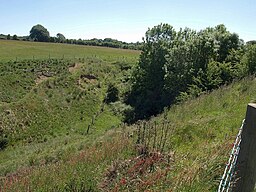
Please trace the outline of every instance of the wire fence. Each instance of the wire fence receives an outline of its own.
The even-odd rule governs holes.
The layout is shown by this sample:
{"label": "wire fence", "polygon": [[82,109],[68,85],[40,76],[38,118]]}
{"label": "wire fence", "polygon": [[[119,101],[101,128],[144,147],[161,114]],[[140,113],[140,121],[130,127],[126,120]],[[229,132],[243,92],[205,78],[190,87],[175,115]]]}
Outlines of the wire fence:
{"label": "wire fence", "polygon": [[218,192],[229,192],[231,191],[234,184],[235,184],[235,180],[234,175],[235,177],[235,171],[237,160],[238,155],[240,150],[241,138],[241,136],[243,129],[245,121],[244,119],[240,128],[235,141],[230,155],[229,160],[226,166],[222,177],[218,188]]}

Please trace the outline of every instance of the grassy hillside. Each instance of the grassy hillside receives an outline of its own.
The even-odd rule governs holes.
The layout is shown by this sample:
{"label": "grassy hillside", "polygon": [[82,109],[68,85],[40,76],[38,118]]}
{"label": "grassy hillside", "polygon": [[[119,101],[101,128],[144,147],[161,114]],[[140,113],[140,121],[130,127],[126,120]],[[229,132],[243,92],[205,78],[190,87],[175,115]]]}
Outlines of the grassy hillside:
{"label": "grassy hillside", "polygon": [[29,59],[39,59],[58,58],[63,58],[63,57],[67,59],[80,58],[97,57],[103,60],[108,61],[116,61],[125,59],[129,61],[136,61],[139,55],[140,51],[109,48],[101,47],[85,46],[64,44],[48,43],[35,42],[17,41],[0,40],[0,61],[18,60]]}
{"label": "grassy hillside", "polygon": [[[158,145],[165,142],[164,150],[158,156],[146,155],[145,159],[135,168],[139,171],[148,168],[143,174],[138,173],[139,181],[134,181],[130,174],[131,169],[122,170],[118,168],[119,174],[111,183],[110,189],[114,190],[114,185],[124,189],[136,190],[143,191],[149,189],[159,191],[199,191],[216,191],[231,151],[233,143],[245,116],[246,108],[248,103],[255,101],[256,89],[256,81],[255,77],[251,77],[221,88],[210,93],[200,96],[200,97],[172,107],[163,114],[150,120],[141,126],[136,126],[140,128],[140,137],[144,138],[142,142],[150,152],[160,148],[158,147],[153,148],[155,137]],[[150,166],[154,167],[154,171],[147,166],[150,161]],[[157,124],[157,132],[154,132],[154,125]],[[126,178],[126,183],[122,184],[122,178]],[[167,132],[166,142],[165,139],[165,132]]]}
{"label": "grassy hillside", "polygon": [[169,144],[173,151],[175,151],[176,159],[174,173],[169,177],[173,182],[173,186],[177,187],[177,191],[216,191],[222,174],[232,148],[232,144],[245,116],[246,108],[248,103],[255,100],[256,92],[256,81],[254,77],[231,84],[230,86],[225,86],[209,94],[203,95],[198,98],[173,107],[168,113],[168,117],[173,125],[173,136],[170,137]]}
{"label": "grassy hillside", "polygon": [[[0,178],[11,175],[18,170],[64,161],[81,150],[87,148],[94,143],[95,140],[103,135],[107,131],[120,125],[122,120],[122,115],[115,115],[111,107],[104,102],[109,84],[121,87],[125,86],[130,69],[137,59],[139,52],[127,50],[57,44],[24,42],[14,41],[0,41],[1,46],[0,61]],[[50,59],[48,58],[49,51],[51,55]],[[61,57],[65,54],[64,58]]]}
{"label": "grassy hillside", "polygon": [[[86,61],[82,60],[76,62],[63,60],[41,60],[37,61],[31,61],[4,63],[1,66],[0,109],[1,129],[1,147],[3,149],[6,141],[9,147],[4,151],[0,153],[1,158],[1,174],[7,173],[23,164],[22,162],[29,163],[31,157],[35,162],[47,149],[48,143],[56,143],[70,141],[76,143],[76,139],[83,140],[88,139],[87,129],[90,125],[89,135],[93,133],[89,138],[96,137],[97,134],[114,126],[118,125],[121,121],[120,117],[113,115],[108,106],[104,106],[103,100],[105,96],[108,83],[112,81],[111,76],[106,76],[113,71],[118,71],[123,74],[117,65],[102,62],[98,60],[90,60]],[[38,144],[43,147],[38,154],[31,156],[22,154],[13,156],[8,154],[13,150],[17,153],[26,146],[34,146]],[[11,163],[16,160],[20,161],[16,165]],[[48,149],[52,150],[50,144]],[[43,142],[47,146],[42,146]]]}
{"label": "grassy hillside", "polygon": [[[153,191],[216,191],[221,176],[237,133],[245,114],[247,103],[254,99],[256,94],[256,82],[254,78],[249,78],[220,89],[173,107],[165,112],[165,114],[156,117],[145,123],[145,140],[147,141],[152,125],[157,124],[157,142],[159,141],[163,125],[168,125],[168,135],[164,149],[158,156],[139,157],[135,158],[139,152],[133,147],[137,138],[137,132],[135,131],[133,137],[128,137],[131,131],[139,127],[138,125],[118,128],[108,132],[103,136],[96,138],[94,144],[78,146],[85,143],[85,140],[80,140],[70,145],[68,151],[78,150],[79,154],[69,154],[67,151],[64,156],[64,149],[66,144],[62,141],[41,143],[32,147],[28,145],[18,150],[13,148],[12,150],[1,152],[10,156],[12,153],[21,154],[27,154],[31,153],[35,158],[30,159],[31,166],[21,169],[2,180],[3,189],[7,191],[14,191],[16,190],[25,191],[29,189],[33,191],[52,191],[56,190],[63,191],[81,191],[90,190],[94,191],[107,190],[118,191],[122,190],[127,191],[142,191],[146,190]],[[44,162],[36,162],[32,161],[43,151],[42,146],[48,148]],[[57,149],[57,154],[47,155],[52,148]],[[70,142],[69,136],[66,136],[67,143]],[[166,120],[170,122],[169,124],[163,124]],[[136,173],[136,179],[132,176]],[[153,148],[149,146],[149,151]],[[63,155],[58,156],[59,153]]]}
{"label": "grassy hillside", "polygon": [[[0,191],[171,191],[216,191],[234,140],[245,114],[247,103],[254,100],[256,93],[256,81],[254,77],[247,78],[183,103],[173,106],[157,117],[128,126],[122,123],[122,115],[118,113],[126,107],[122,103],[118,102],[108,104],[104,101],[110,84],[118,87],[121,95],[126,86],[130,70],[138,56],[138,52],[123,50],[80,46],[8,41],[0,41],[6,47],[0,53],[1,58],[0,69]],[[72,58],[72,53],[81,53],[80,58],[61,59],[61,55],[66,51]],[[49,56],[47,50],[54,51],[60,49],[61,54],[56,54],[57,59],[44,57]],[[19,52],[22,58],[31,58],[28,60],[15,59]],[[83,50],[88,54],[83,57]],[[18,51],[19,43],[22,48]]]}

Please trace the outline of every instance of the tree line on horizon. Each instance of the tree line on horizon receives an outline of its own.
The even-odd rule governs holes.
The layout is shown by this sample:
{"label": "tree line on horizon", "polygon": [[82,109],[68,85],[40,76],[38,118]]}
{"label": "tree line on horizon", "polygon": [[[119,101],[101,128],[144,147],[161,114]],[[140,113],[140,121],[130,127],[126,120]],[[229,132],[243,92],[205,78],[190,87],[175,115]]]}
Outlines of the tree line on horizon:
{"label": "tree line on horizon", "polygon": [[86,40],[78,39],[68,39],[61,33],[57,33],[55,37],[51,36],[50,35],[49,31],[43,26],[39,24],[33,26],[30,31],[30,34],[27,36],[18,37],[16,34],[12,36],[9,33],[8,35],[0,34],[0,39],[13,40],[31,41],[42,42],[60,43],[75,44],[80,45],[99,46],[117,48],[127,49],[140,50],[142,46],[142,43],[138,42],[134,43],[129,43],[110,38],[100,39],[95,38]]}

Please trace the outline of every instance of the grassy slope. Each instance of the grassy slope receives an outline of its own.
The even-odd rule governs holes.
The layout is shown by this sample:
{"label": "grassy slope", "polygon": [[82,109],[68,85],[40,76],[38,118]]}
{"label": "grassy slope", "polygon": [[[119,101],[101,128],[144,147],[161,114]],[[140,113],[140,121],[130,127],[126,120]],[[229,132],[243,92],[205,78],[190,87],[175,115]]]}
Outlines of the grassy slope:
{"label": "grassy slope", "polygon": [[[166,113],[152,119],[147,123],[146,130],[153,126],[155,121],[160,125],[166,120],[170,121],[169,128],[170,133],[166,142],[165,152],[169,153],[174,160],[169,167],[165,167],[165,171],[160,169],[157,173],[168,172],[165,178],[160,177],[155,178],[153,173],[146,174],[146,176],[139,176],[142,181],[139,185],[130,185],[129,189],[134,191],[137,190],[141,191],[148,189],[159,191],[182,191],[186,192],[197,191],[216,191],[232,148],[232,144],[245,116],[246,109],[248,102],[255,101],[256,93],[256,81],[255,77],[251,77],[221,88],[210,93],[201,96],[197,98],[172,107]],[[126,174],[122,173],[120,177],[129,178],[129,170]],[[119,184],[121,179],[117,179],[113,182],[114,186]],[[157,135],[161,135],[162,128],[159,125]],[[154,183],[155,179],[160,181]],[[146,131],[145,136],[150,132]],[[151,133],[151,138],[155,135]]]}
{"label": "grassy slope", "polygon": [[[37,138],[30,143],[26,140],[0,152],[0,168],[3,177],[7,172],[7,177],[2,178],[0,182],[5,191],[57,191],[79,191],[92,189],[98,191],[99,184],[103,181],[105,171],[113,162],[133,158],[136,154],[131,140],[123,135],[123,129],[110,129],[112,125],[116,125],[120,122],[119,118],[114,116],[107,108],[95,123],[98,127],[88,136],[83,135],[81,131],[86,127],[80,119],[81,109],[87,111],[89,106],[93,106],[89,116],[94,114],[96,107],[88,102],[87,97],[83,96],[82,100],[86,104],[81,106],[81,100],[77,101],[75,97],[67,98],[72,100],[71,104],[65,103],[72,110],[63,117],[59,116],[46,115],[50,120],[45,122],[55,122],[57,117],[59,124],[53,132],[49,131],[50,126],[42,133],[42,137]],[[168,109],[167,117],[171,123],[169,127],[172,133],[168,138],[166,148],[174,152],[174,161],[171,165],[171,169],[166,176],[167,179],[147,186],[144,181],[152,181],[153,175],[148,174],[143,181],[146,188],[158,191],[165,191],[169,189],[173,191],[216,191],[220,178],[222,174],[234,140],[245,114],[247,103],[256,98],[256,80],[249,78],[199,97]],[[132,63],[137,54],[116,62],[120,55],[113,51],[109,57],[100,55],[96,56],[91,55],[82,62],[82,68],[74,73],[67,72],[63,81],[54,89],[50,88],[58,78],[62,79],[58,75],[39,85],[36,92],[31,88],[27,89],[23,87],[24,94],[15,96],[22,99],[18,102],[10,103],[3,102],[0,106],[2,113],[10,109],[17,110],[15,114],[25,115],[22,111],[18,110],[22,106],[31,110],[36,103],[43,110],[54,109],[53,114],[59,114],[56,105],[61,104],[64,98],[58,93],[64,93],[65,98],[70,93],[69,88],[75,90],[70,92],[76,96],[79,92],[75,83],[81,74],[93,70],[93,73],[105,74],[105,70],[101,71],[96,67],[99,63],[103,66],[108,66],[106,70],[118,70],[114,66],[128,61]],[[97,101],[101,100],[104,89],[96,89],[97,94],[89,94]],[[122,188],[131,191],[142,190],[139,185],[133,185]],[[157,121],[160,125],[164,120],[164,115],[159,115],[148,122]],[[112,181],[110,187],[120,185],[120,176]],[[63,87],[66,80],[72,86],[67,89]],[[37,130],[31,127],[32,132],[26,132],[25,137]],[[46,100],[54,99],[50,103]],[[11,120],[8,125],[13,125]],[[22,55],[26,57],[26,51]],[[111,73],[108,73],[112,81]],[[40,122],[45,123],[44,118]],[[72,118],[73,112],[76,117]],[[7,117],[6,121],[12,119]],[[9,173],[19,170],[13,174]],[[112,59],[110,63],[107,59]],[[128,132],[131,127],[127,127]],[[18,122],[15,125],[20,126]]]}
{"label": "grassy slope", "polygon": [[170,179],[174,181],[172,187],[178,189],[175,191],[216,191],[219,182],[232,147],[231,144],[234,140],[240,126],[245,115],[247,104],[251,101],[255,100],[256,92],[256,80],[254,79],[246,79],[226,87],[223,87],[209,94],[203,95],[198,98],[173,107],[168,111],[168,117],[173,125],[173,135],[169,141],[169,145],[176,155],[176,160],[174,172],[170,175]]}
{"label": "grassy slope", "polygon": [[44,59],[50,58],[65,58],[78,58],[97,57],[107,61],[116,61],[125,59],[128,61],[136,61],[139,55],[139,51],[101,47],[88,46],[74,45],[64,44],[50,43],[28,42],[22,41],[0,40],[0,61],[16,60],[16,57],[18,60],[29,59],[33,59],[33,55],[35,59]]}
{"label": "grassy slope", "polygon": [[[103,131],[112,127],[120,123],[120,118],[113,115],[106,105],[104,112],[95,117],[100,110],[103,101],[108,80],[105,78],[104,69],[112,70],[116,67],[106,63],[100,63],[92,60],[79,63],[80,69],[73,73],[68,72],[68,65],[72,64],[67,61],[45,60],[37,62],[11,63],[7,65],[12,67],[11,74],[15,74],[16,79],[22,82],[22,77],[23,73],[19,74],[20,69],[16,67],[22,64],[22,68],[32,68],[41,73],[41,65],[53,66],[53,62],[57,66],[61,65],[65,69],[38,84],[34,81],[37,77],[37,72],[26,72],[25,78],[30,78],[30,82],[22,83],[15,82],[15,87],[7,83],[13,80],[13,76],[10,77],[9,73],[3,75],[5,77],[1,85],[6,85],[1,90],[0,96],[1,100],[5,102],[0,105],[0,114],[2,134],[6,135],[9,141],[9,148],[0,153],[1,170],[1,174],[7,173],[25,164],[34,164],[47,157],[65,150],[66,147],[61,147],[60,143],[68,143],[68,146],[76,145],[76,147],[90,139],[94,138]],[[91,73],[95,75],[99,78],[94,82],[85,82],[80,76]],[[92,136],[85,135],[88,126],[94,118],[95,123],[90,130]],[[48,67],[47,71],[55,71],[54,67]],[[57,146],[52,150],[51,145]],[[10,94],[12,97],[5,99]],[[9,90],[7,96],[5,90]],[[99,123],[105,120],[105,124]],[[81,81],[80,85],[77,81]]]}
{"label": "grassy slope", "polygon": [[[142,190],[149,189],[159,191],[166,191],[171,189],[174,191],[216,191],[220,178],[222,174],[234,140],[245,114],[247,103],[254,99],[256,94],[256,79],[246,79],[231,85],[201,96],[198,98],[173,107],[168,112],[168,118],[171,122],[169,129],[173,130],[171,136],[168,137],[167,146],[175,154],[174,161],[171,165],[171,169],[166,176],[167,179],[160,182],[155,182],[154,185],[150,185],[146,182],[156,178],[149,173],[143,182],[149,185]],[[119,162],[124,159],[129,159],[135,155],[134,149],[131,143],[132,140],[117,133],[113,132],[100,138],[98,144],[85,148],[81,149],[80,155],[67,158],[66,163],[58,163],[48,164],[48,166],[36,167],[31,170],[24,170],[19,173],[5,181],[5,187],[9,185],[10,190],[19,189],[25,191],[29,186],[31,190],[40,190],[44,191],[56,189],[64,191],[92,189],[96,191],[103,179],[106,168],[116,161]],[[122,174],[117,178],[110,182],[112,186],[120,186],[121,178],[129,175]],[[141,190],[140,185],[123,187],[122,190],[128,189],[134,191]],[[161,115],[150,120],[161,123],[164,117]],[[10,185],[10,179],[14,179]]]}
{"label": "grassy slope", "polygon": [[[105,106],[104,111],[100,113],[103,100],[105,96],[108,83],[112,82],[122,86],[122,80],[127,71],[122,69],[124,66],[129,68],[137,60],[139,52],[128,50],[68,45],[25,42],[13,41],[0,41],[0,70],[0,140],[7,136],[10,145],[4,150],[0,152],[0,176],[8,175],[20,168],[30,166],[36,166],[64,160],[72,154],[76,154],[80,150],[91,145],[100,136],[106,131],[121,123],[121,118],[114,115],[107,105]],[[74,55],[83,58],[69,60],[63,59],[50,59],[20,60],[19,58],[31,58],[35,53],[35,58],[44,58],[48,56],[49,51],[56,53],[56,57],[62,57],[63,54],[69,54],[70,57]],[[82,76],[92,74],[98,79],[90,80]],[[87,127],[94,121],[94,125],[92,125],[89,134],[86,134]],[[15,60],[16,55],[19,57],[17,61],[4,62],[9,59]],[[44,77],[46,73],[51,77]]]}

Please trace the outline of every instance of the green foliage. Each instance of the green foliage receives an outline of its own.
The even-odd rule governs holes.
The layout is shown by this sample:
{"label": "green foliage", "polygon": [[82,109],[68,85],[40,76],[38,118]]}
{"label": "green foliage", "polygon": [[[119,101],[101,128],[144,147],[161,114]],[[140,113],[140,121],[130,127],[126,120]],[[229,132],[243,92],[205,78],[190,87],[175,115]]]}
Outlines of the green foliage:
{"label": "green foliage", "polygon": [[66,39],[64,35],[60,33],[59,32],[56,36],[57,38],[57,42],[60,43],[65,43],[66,41]]}
{"label": "green foliage", "polygon": [[255,45],[256,44],[256,40],[253,40],[246,42],[246,45]]}
{"label": "green foliage", "polygon": [[163,89],[164,89],[164,81],[165,71],[164,66],[166,62],[166,56],[168,49],[168,42],[173,40],[175,33],[174,29],[170,25],[165,24],[154,27],[153,29],[147,31],[146,34],[145,41],[143,46],[143,50],[140,56],[140,60],[138,66],[134,70],[132,76],[132,90],[130,94],[127,99],[127,101],[131,106],[135,106],[136,119],[141,119],[157,113],[162,109],[165,104]]}
{"label": "green foliage", "polygon": [[108,104],[112,102],[116,102],[118,100],[119,96],[119,91],[115,85],[111,84],[109,84],[108,87],[106,94],[106,96],[104,100],[107,104],[108,102]]}
{"label": "green foliage", "polygon": [[2,136],[0,138],[0,151],[4,149],[8,146],[8,139]]}
{"label": "green foliage", "polygon": [[125,122],[131,123],[131,122],[134,118],[134,113],[133,109],[130,105],[126,105],[126,104],[120,101],[116,101],[118,102],[110,103],[111,110],[113,111],[115,115],[119,116],[121,115],[123,119],[124,123]]}
{"label": "green foliage", "polygon": [[13,36],[13,40],[18,40],[18,38],[16,34],[14,35]]}
{"label": "green foliage", "polygon": [[162,111],[164,107],[174,103],[177,100],[192,97],[197,96],[206,91],[210,91],[224,84],[230,83],[234,79],[243,77],[245,75],[244,70],[240,63],[243,53],[243,41],[239,39],[237,34],[228,32],[224,25],[219,25],[213,28],[207,28],[198,32],[187,28],[183,30],[175,31],[172,26],[165,24],[160,24],[147,31],[139,63],[134,69],[131,79],[132,87],[126,102],[135,108],[135,120],[140,119],[154,115]]}
{"label": "green foliage", "polygon": [[[103,39],[99,39],[95,38],[87,40],[78,39],[66,39],[64,35],[60,33],[59,33],[55,36],[57,37],[51,37],[47,35],[48,37],[48,41],[54,43],[65,43],[69,44],[86,45],[93,46],[108,47],[126,49],[137,50],[141,50],[142,46],[142,43],[140,42],[132,43],[134,42],[129,43],[121,41],[119,41],[115,39],[107,38]],[[20,36],[14,35],[13,38],[13,40],[32,41],[39,41],[39,40],[35,38],[31,38],[31,36]],[[10,40],[11,38],[10,34],[8,35],[6,35],[0,34],[0,39]]]}
{"label": "green foliage", "polygon": [[131,49],[136,50],[141,50],[142,47],[140,42],[133,43],[129,43],[121,41],[119,41],[115,39],[108,38],[102,39],[92,38],[94,39],[87,40],[77,39],[79,40],[73,39],[68,39],[65,41],[69,44],[87,45],[94,46],[112,47],[113,48]]}
{"label": "green foliage", "polygon": [[41,25],[40,24],[36,24],[38,25],[33,26],[31,30],[30,31],[30,38],[34,40],[35,41],[44,42],[48,42],[50,37],[50,35],[47,29]]}
{"label": "green foliage", "polygon": [[250,74],[255,74],[256,70],[256,45],[250,45],[246,47],[246,50],[242,60],[243,64],[247,67],[249,75]]}

